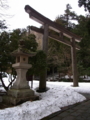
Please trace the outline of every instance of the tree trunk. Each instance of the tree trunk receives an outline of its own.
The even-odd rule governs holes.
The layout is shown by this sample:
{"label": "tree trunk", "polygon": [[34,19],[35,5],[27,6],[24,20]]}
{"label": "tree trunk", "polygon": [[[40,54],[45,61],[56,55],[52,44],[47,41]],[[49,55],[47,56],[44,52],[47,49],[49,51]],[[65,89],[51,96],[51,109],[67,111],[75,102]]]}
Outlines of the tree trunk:
{"label": "tree trunk", "polygon": [[6,87],[2,78],[2,72],[1,70],[0,77],[1,81],[3,86],[6,91],[8,91],[8,87]]}
{"label": "tree trunk", "polygon": [[43,74],[40,75],[40,76],[39,89],[40,92],[42,92],[46,91],[46,70],[44,70]]}
{"label": "tree trunk", "polygon": [[52,77],[54,81],[54,67],[52,67]]}

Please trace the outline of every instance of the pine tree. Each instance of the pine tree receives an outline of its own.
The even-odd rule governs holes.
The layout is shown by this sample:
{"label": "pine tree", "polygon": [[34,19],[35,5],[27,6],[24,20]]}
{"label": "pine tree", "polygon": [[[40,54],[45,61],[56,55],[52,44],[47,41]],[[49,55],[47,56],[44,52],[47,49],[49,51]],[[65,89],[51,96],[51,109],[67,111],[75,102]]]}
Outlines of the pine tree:
{"label": "pine tree", "polygon": [[78,0],[78,4],[80,8],[81,7],[84,6],[85,10],[85,11],[89,11],[90,13],[90,0]]}

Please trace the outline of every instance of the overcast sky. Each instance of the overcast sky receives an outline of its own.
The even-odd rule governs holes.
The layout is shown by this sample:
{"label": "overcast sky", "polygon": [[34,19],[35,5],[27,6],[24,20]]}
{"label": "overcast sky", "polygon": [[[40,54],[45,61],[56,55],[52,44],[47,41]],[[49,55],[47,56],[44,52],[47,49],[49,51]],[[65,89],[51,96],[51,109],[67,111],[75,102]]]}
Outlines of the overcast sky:
{"label": "overcast sky", "polygon": [[41,25],[37,23],[29,18],[29,16],[25,11],[24,9],[25,5],[29,5],[42,14],[48,18],[52,20],[56,20],[54,19],[59,15],[63,14],[65,9],[66,9],[66,4],[68,4],[69,3],[72,7],[73,8],[72,11],[75,11],[78,15],[82,14],[85,15],[86,13],[84,12],[84,8],[79,8],[78,5],[78,0],[7,0],[8,2],[9,7],[10,7],[7,11],[8,14],[13,15],[13,17],[6,19],[7,23],[9,26],[9,28],[10,30],[18,28],[25,28],[29,25],[33,25],[38,27]]}

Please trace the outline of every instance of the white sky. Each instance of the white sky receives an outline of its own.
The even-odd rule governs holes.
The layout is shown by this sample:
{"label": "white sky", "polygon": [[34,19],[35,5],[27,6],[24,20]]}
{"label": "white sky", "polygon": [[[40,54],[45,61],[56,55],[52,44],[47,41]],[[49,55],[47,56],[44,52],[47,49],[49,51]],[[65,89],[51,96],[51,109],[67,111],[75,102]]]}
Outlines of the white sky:
{"label": "white sky", "polygon": [[85,15],[86,13],[84,12],[84,8],[79,8],[78,5],[78,0],[60,0],[62,1],[58,0],[7,0],[8,2],[8,4],[10,7],[7,11],[8,14],[13,15],[13,17],[6,19],[7,23],[9,26],[9,28],[10,30],[18,28],[25,28],[29,25],[31,25],[39,27],[41,25],[37,23],[29,18],[29,16],[25,11],[24,9],[25,5],[29,5],[42,14],[48,18],[52,20],[56,20],[54,19],[59,15],[63,14],[66,7],[66,3],[67,4],[69,3],[72,7],[73,8],[72,11],[75,11],[78,15],[82,14]]}

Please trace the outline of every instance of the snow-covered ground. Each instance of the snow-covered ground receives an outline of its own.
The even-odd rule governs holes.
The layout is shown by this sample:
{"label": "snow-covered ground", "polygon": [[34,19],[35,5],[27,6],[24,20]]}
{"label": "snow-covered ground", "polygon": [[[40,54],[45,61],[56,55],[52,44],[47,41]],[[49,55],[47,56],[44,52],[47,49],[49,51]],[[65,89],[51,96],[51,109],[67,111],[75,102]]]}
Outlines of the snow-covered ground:
{"label": "snow-covered ground", "polygon": [[[4,110],[0,110],[0,120],[39,120],[44,117],[50,115],[50,114],[55,112],[61,110],[62,107],[74,104],[85,100],[86,98],[82,95],[77,92],[86,93],[90,93],[90,83],[79,83],[79,87],[74,87],[70,86],[74,83],[68,82],[47,82],[47,87],[51,88],[46,92],[42,93],[35,93],[40,96],[40,100],[32,102],[28,101],[22,104],[15,107],[3,109]],[[33,85],[34,85],[33,89],[37,87],[38,87],[39,82],[38,81],[34,81]]]}

